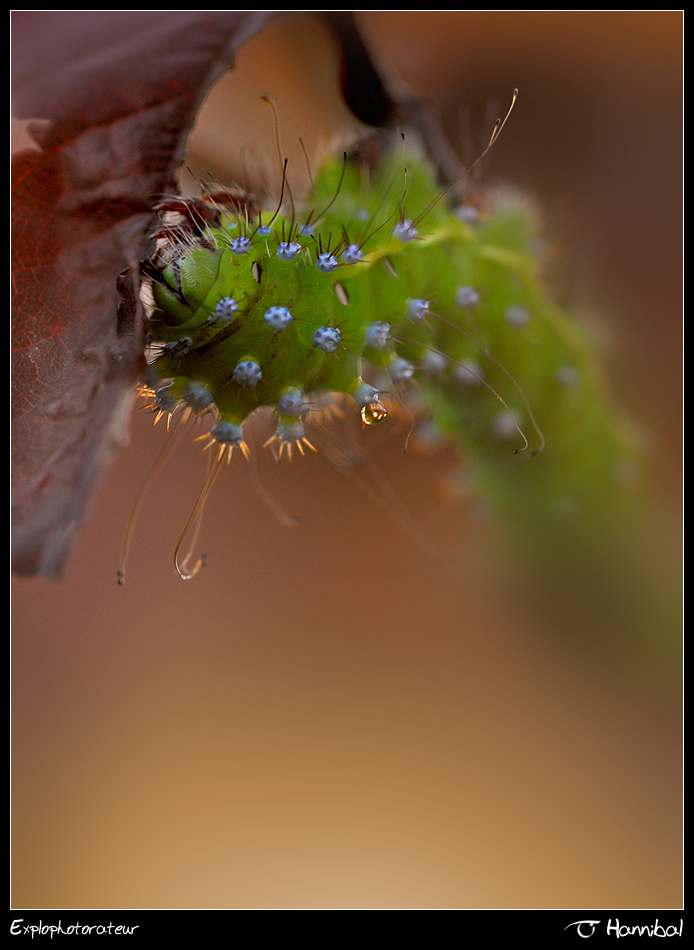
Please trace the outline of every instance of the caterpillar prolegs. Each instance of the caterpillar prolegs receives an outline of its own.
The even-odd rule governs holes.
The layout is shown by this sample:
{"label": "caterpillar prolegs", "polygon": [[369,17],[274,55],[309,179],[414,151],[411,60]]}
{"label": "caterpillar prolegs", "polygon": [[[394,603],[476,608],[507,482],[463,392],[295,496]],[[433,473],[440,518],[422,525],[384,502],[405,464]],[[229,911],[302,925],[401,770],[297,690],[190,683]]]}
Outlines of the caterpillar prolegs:
{"label": "caterpillar prolegs", "polygon": [[[425,161],[410,152],[391,156],[374,169],[357,159],[331,159],[319,170],[304,212],[262,211],[250,195],[228,192],[163,202],[158,252],[143,268],[151,287],[152,305],[149,320],[150,374],[142,393],[157,417],[200,418],[206,429],[199,437],[210,459],[207,481],[184,534],[195,537],[205,496],[234,449],[249,454],[243,426],[256,408],[272,407],[277,425],[269,446],[279,457],[314,447],[306,433],[306,418],[330,394],[340,394],[352,402],[366,426],[380,422],[392,406],[405,406],[412,418],[425,418],[441,437],[455,441],[465,459],[469,484],[533,546],[551,548],[618,517],[628,495],[625,478],[635,457],[634,439],[609,405],[593,345],[573,321],[553,303],[543,283],[535,233],[523,206],[504,201],[483,210],[469,205],[452,208]],[[192,576],[199,564],[189,570],[177,551],[177,568],[182,577]]]}

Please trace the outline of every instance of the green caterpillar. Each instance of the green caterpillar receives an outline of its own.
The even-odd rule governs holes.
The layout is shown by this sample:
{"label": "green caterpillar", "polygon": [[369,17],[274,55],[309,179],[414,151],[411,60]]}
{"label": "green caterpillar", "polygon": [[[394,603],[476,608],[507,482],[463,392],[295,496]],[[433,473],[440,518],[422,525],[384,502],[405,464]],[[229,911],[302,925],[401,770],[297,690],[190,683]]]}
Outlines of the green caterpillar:
{"label": "green caterpillar", "polygon": [[[452,210],[425,162],[413,154],[389,157],[375,170],[355,159],[329,160],[319,172],[303,215],[260,211],[250,197],[226,192],[203,200],[176,199],[162,205],[168,217],[159,234],[159,251],[144,268],[154,299],[148,329],[153,360],[145,394],[156,415],[201,416],[212,423],[205,442],[212,458],[206,485],[186,530],[195,524],[210,486],[235,447],[248,455],[243,426],[257,407],[270,406],[278,418],[272,445],[279,456],[310,445],[304,423],[321,395],[338,393],[351,398],[367,426],[385,419],[389,405],[405,404],[461,448],[471,485],[530,548],[547,553],[593,545],[595,526],[618,525],[630,506],[629,479],[638,456],[633,435],[609,403],[593,345],[575,323],[550,300],[541,278],[533,230],[523,209],[509,205],[482,215],[469,205]],[[193,571],[176,564],[182,577],[192,576]]]}

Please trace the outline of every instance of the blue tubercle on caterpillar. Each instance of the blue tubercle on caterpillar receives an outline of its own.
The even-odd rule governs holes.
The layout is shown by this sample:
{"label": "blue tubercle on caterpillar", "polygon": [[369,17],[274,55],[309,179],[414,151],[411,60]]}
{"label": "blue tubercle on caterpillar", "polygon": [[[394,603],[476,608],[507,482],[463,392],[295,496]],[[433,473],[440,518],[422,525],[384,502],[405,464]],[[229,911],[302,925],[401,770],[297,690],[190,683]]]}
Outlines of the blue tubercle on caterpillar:
{"label": "blue tubercle on caterpillar", "polygon": [[[426,163],[413,153],[385,159],[377,170],[347,158],[327,162],[316,177],[305,219],[276,212],[266,221],[252,198],[219,191],[202,199],[173,199],[160,205],[164,216],[157,253],[144,267],[153,302],[149,319],[151,374],[143,393],[157,419],[200,417],[209,426],[204,447],[212,456],[204,488],[183,534],[196,533],[207,493],[236,446],[247,456],[243,424],[259,407],[271,407],[279,420],[270,447],[291,457],[292,447],[314,449],[303,428],[308,409],[326,393],[350,397],[367,426],[384,420],[390,402],[431,420],[441,436],[458,444],[476,490],[537,549],[579,543],[601,520],[619,521],[630,491],[614,473],[636,456],[635,440],[606,397],[599,361],[590,340],[548,296],[533,249],[533,231],[523,210],[509,206],[482,213],[470,205],[451,210]],[[191,577],[196,570],[177,561],[179,575]]]}

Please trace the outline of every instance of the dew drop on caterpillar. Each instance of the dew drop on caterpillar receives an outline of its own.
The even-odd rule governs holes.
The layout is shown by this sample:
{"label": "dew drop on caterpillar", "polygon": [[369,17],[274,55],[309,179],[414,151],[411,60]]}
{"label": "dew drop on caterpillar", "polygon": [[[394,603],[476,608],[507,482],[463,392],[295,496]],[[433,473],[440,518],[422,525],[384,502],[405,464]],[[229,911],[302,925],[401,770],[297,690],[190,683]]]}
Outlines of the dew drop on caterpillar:
{"label": "dew drop on caterpillar", "polygon": [[[522,208],[501,202],[450,207],[450,189],[440,190],[427,163],[412,150],[385,157],[376,168],[345,156],[327,162],[312,178],[313,189],[300,214],[293,196],[289,215],[277,201],[273,210],[263,210],[249,194],[219,190],[198,199],[165,199],[156,255],[142,268],[151,290],[149,379],[142,393],[157,422],[166,415],[169,428],[197,425],[209,462],[204,483],[176,550],[175,563],[181,578],[193,577],[203,562],[192,554],[207,496],[235,449],[249,456],[243,428],[249,416],[264,406],[275,411],[275,432],[265,445],[280,458],[315,449],[304,427],[313,407],[330,394],[350,400],[366,427],[380,423],[395,406],[460,446],[476,491],[501,515],[531,537],[565,535],[566,512],[612,513],[625,486],[613,475],[634,457],[633,440],[608,403],[593,346],[579,328],[551,301],[541,278],[541,263],[533,252],[534,233]],[[119,574],[122,583],[138,499],[126,534]]]}

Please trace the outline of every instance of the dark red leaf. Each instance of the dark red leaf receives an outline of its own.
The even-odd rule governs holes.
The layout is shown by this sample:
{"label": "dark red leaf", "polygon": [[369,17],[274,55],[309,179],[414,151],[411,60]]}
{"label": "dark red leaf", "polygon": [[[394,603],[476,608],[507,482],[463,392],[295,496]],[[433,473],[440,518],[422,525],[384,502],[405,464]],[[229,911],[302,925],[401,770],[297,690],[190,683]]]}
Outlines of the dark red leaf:
{"label": "dark red leaf", "polygon": [[108,457],[124,435],[132,388],[143,359],[142,333],[137,319],[135,270],[121,281],[125,302],[119,313],[118,275],[149,255],[154,199],[175,188],[175,174],[184,154],[187,135],[203,95],[221,72],[233,64],[234,52],[274,14],[262,12],[47,12],[18,12],[13,15],[13,115],[20,120],[43,120],[28,127],[39,148],[16,155],[13,169],[13,569],[23,575],[58,576]]}

